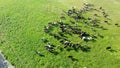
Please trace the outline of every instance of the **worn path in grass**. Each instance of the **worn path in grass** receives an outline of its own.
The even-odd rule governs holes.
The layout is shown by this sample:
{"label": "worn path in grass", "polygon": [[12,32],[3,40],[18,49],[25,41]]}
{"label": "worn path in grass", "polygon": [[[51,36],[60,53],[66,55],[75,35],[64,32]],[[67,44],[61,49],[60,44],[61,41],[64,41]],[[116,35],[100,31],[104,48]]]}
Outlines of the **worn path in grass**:
{"label": "worn path in grass", "polygon": [[[77,68],[81,67],[81,68],[85,67],[92,68],[119,68],[120,66],[120,54],[119,56],[120,50],[119,44],[120,38],[120,27],[117,27],[113,24],[118,23],[120,24],[120,7],[119,9],[120,4],[119,0],[93,0],[56,0],[19,0],[21,1],[15,0],[5,0],[7,1],[1,0],[0,3],[0,50],[2,50],[5,56],[9,58],[6,58],[17,68],[60,68],[58,67],[65,68]],[[99,7],[100,6],[102,6],[107,11],[110,16],[112,25],[108,26],[109,25],[104,25],[110,30],[106,31],[102,31],[101,33],[106,37],[104,39],[98,38],[99,41],[95,43],[90,43],[92,50],[91,48],[91,52],[87,53],[81,52],[83,51],[77,52],[73,51],[69,52],[65,51],[62,52],[58,55],[54,55],[46,51],[44,47],[44,43],[42,43],[40,39],[44,36],[48,37],[48,35],[44,34],[43,29],[44,25],[45,25],[50,21],[54,21],[58,19],[62,10],[66,10],[72,7],[72,6],[76,6],[77,8],[81,7],[83,2],[89,2],[94,4]],[[72,62],[69,58],[68,60],[67,55],[72,55],[80,61],[77,62]],[[106,48],[109,45],[114,49],[118,52],[113,52],[113,53],[106,50]],[[46,57],[41,57],[35,53],[36,50],[41,51],[45,56]],[[49,39],[54,41],[51,43],[57,44],[58,42],[51,37]]]}

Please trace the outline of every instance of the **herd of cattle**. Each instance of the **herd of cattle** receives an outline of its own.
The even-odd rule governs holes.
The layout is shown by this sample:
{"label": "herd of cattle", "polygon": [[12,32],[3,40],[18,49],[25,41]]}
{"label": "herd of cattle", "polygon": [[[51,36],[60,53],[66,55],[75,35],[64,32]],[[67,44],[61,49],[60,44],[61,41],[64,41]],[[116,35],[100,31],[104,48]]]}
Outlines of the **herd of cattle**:
{"label": "herd of cattle", "polygon": [[[99,32],[97,33],[97,29],[99,29],[104,30],[105,28],[104,27],[100,25],[101,21],[101,20],[98,19],[102,16],[103,20],[104,18],[103,22],[107,24],[111,24],[109,23],[110,19],[109,16],[103,8],[104,7],[95,8],[93,4],[87,4],[85,3],[82,9],[79,9],[79,10],[74,7],[73,6],[71,10],[70,8],[67,12],[63,10],[64,14],[62,14],[59,21],[51,22],[49,22],[47,26],[44,26],[44,32],[50,36],[51,36],[61,43],[62,44],[58,46],[60,47],[59,49],[63,48],[67,49],[71,48],[70,49],[78,51],[79,50],[83,50],[81,51],[86,52],[90,51],[90,47],[86,46],[89,44],[83,45],[78,42],[79,43],[73,43],[71,39],[70,41],[67,36],[67,35],[71,36],[75,35],[79,35],[78,36],[81,40],[85,42],[94,41],[96,40],[98,36],[102,37],[103,39],[104,35],[103,37]],[[49,40],[44,37],[43,36],[42,40],[45,44],[45,46],[46,50],[52,53],[56,53],[55,46],[49,41],[51,40]],[[86,31],[82,30],[82,28],[81,27],[87,28],[88,30],[90,29],[94,32],[92,33],[90,33]],[[84,15],[88,13],[90,12],[95,13],[91,15],[93,16],[88,16]],[[54,33],[53,29],[55,28],[57,29],[55,33]],[[118,25],[117,22],[115,25],[119,26]],[[82,26],[78,26],[80,25],[78,24],[82,24]],[[93,33],[97,34],[98,35],[94,35]],[[110,48],[109,46],[108,48]],[[69,57],[71,57],[70,55]],[[66,20],[68,21],[65,21]]]}

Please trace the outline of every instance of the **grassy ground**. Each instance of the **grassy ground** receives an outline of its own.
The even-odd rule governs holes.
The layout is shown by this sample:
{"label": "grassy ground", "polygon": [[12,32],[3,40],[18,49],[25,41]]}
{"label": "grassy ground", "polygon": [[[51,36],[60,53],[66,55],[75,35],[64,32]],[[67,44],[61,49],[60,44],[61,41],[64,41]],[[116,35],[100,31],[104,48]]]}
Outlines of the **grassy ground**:
{"label": "grassy ground", "polygon": [[[101,0],[103,1],[97,0],[75,0],[77,1],[71,0],[24,0],[9,0],[3,1],[5,0],[0,0],[0,46],[0,50],[2,50],[4,54],[11,63],[15,65],[16,68],[82,68],[86,66],[88,68],[119,68],[120,66],[120,49],[119,44],[120,38],[120,28],[115,26],[114,23],[120,23],[120,10],[119,5],[120,7],[120,1],[118,0]],[[46,25],[49,21],[53,21],[58,19],[62,10],[66,10],[72,7],[72,6],[76,6],[77,8],[81,7],[83,2],[87,2],[92,3],[99,7],[100,6],[104,7],[106,9],[109,14],[112,21],[111,20],[112,25],[109,26],[105,25],[109,30],[105,31],[101,31],[101,33],[106,37],[103,39],[99,38],[97,42],[93,43],[89,43],[91,44],[91,52],[85,53],[81,51],[79,52],[72,51],[70,52],[64,51],[57,55],[54,55],[50,53],[45,50],[44,45],[41,41],[41,37],[46,36],[46,34],[44,34],[43,29],[44,25]],[[72,62],[69,58],[68,60],[67,55],[72,55],[80,61],[77,62]],[[112,53],[108,51],[105,49],[109,44],[113,49],[117,51]],[[45,57],[40,57],[39,55],[35,54],[35,50],[41,51],[41,52],[45,54]],[[51,39],[53,38],[48,38]]]}

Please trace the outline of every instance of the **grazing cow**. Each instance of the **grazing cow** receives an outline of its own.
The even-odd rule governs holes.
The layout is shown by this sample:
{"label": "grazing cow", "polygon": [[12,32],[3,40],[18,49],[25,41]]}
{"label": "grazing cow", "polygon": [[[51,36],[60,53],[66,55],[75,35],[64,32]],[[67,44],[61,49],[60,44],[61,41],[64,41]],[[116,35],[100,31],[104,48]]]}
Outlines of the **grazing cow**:
{"label": "grazing cow", "polygon": [[52,47],[49,41],[45,46],[46,47],[52,48],[50,47]]}
{"label": "grazing cow", "polygon": [[109,46],[105,48],[108,50],[112,48]]}
{"label": "grazing cow", "polygon": [[57,22],[53,22],[52,25],[54,26],[58,25]]}
{"label": "grazing cow", "polygon": [[64,44],[65,45],[69,45],[70,42],[69,41],[65,41]]}
{"label": "grazing cow", "polygon": [[51,25],[52,23],[53,22],[49,22],[48,25]]}
{"label": "grazing cow", "polygon": [[95,11],[100,11],[98,9],[94,8]]}
{"label": "grazing cow", "polygon": [[114,24],[117,26],[120,24],[116,23]]}
{"label": "grazing cow", "polygon": [[78,49],[82,47],[81,46],[80,44],[76,44]]}
{"label": "grazing cow", "polygon": [[65,48],[69,45],[65,45],[64,48]]}
{"label": "grazing cow", "polygon": [[92,20],[92,18],[88,17],[88,20]]}
{"label": "grazing cow", "polygon": [[66,29],[68,28],[61,28],[62,32],[66,32]]}
{"label": "grazing cow", "polygon": [[44,57],[44,55],[39,51],[35,51],[37,55],[38,54],[40,56]]}
{"label": "grazing cow", "polygon": [[83,18],[79,15],[73,16],[73,17],[77,22],[81,21],[78,19],[82,19]]}
{"label": "grazing cow", "polygon": [[64,44],[64,40],[62,39],[60,39],[59,42],[63,44]]}
{"label": "grazing cow", "polygon": [[107,23],[109,22],[105,20],[104,22]]}
{"label": "grazing cow", "polygon": [[65,28],[67,26],[65,25],[61,25],[61,28]]}
{"label": "grazing cow", "polygon": [[87,32],[80,32],[80,35],[83,36],[88,36],[90,35],[85,33]]}
{"label": "grazing cow", "polygon": [[43,37],[41,40],[45,43],[47,43],[49,41]]}
{"label": "grazing cow", "polygon": [[81,36],[82,32],[83,31],[79,31],[75,30],[76,35],[77,34],[80,34]]}
{"label": "grazing cow", "polygon": [[85,6],[89,6],[90,7],[95,5],[88,3],[84,3]]}
{"label": "grazing cow", "polygon": [[61,38],[59,35],[55,34],[53,34],[54,38],[57,38],[55,39],[60,40]]}
{"label": "grazing cow", "polygon": [[101,17],[97,14],[94,14],[95,17]]}
{"label": "grazing cow", "polygon": [[62,19],[66,19],[65,16],[61,16],[60,18]]}
{"label": "grazing cow", "polygon": [[76,13],[76,9],[75,8],[77,7],[73,6],[72,9],[73,13]]}
{"label": "grazing cow", "polygon": [[68,16],[70,16],[74,13],[73,12],[72,10],[68,10]]}
{"label": "grazing cow", "polygon": [[101,6],[100,9],[103,9]]}
{"label": "grazing cow", "polygon": [[70,23],[74,24],[76,23],[70,20]]}
{"label": "grazing cow", "polygon": [[78,59],[75,59],[73,56],[69,55],[68,58],[69,58],[73,61],[78,61]]}
{"label": "grazing cow", "polygon": [[69,55],[68,58],[73,58],[73,56]]}
{"label": "grazing cow", "polygon": [[57,22],[49,22],[48,25],[51,26],[56,26],[57,24]]}
{"label": "grazing cow", "polygon": [[86,52],[90,51],[90,47],[89,47],[85,45],[81,47],[81,50],[85,52]]}
{"label": "grazing cow", "polygon": [[74,26],[69,27],[74,31],[78,32],[82,30],[78,28],[80,27]]}
{"label": "grazing cow", "polygon": [[76,45],[74,44],[70,42],[69,41],[69,46],[72,48]]}
{"label": "grazing cow", "polygon": [[103,16],[106,18],[109,16],[106,14]]}
{"label": "grazing cow", "polygon": [[49,52],[53,52],[54,50],[53,45],[52,47],[50,43],[47,43],[47,45],[45,45],[47,51],[48,49]]}
{"label": "grazing cow", "polygon": [[94,16],[99,16],[96,14],[94,14]]}
{"label": "grazing cow", "polygon": [[62,20],[56,22],[59,23],[57,24],[63,25],[63,24]]}
{"label": "grazing cow", "polygon": [[99,33],[97,35],[102,38],[104,38],[104,36]]}
{"label": "grazing cow", "polygon": [[48,33],[50,28],[48,26],[44,26],[44,32]]}
{"label": "grazing cow", "polygon": [[63,32],[58,32],[59,35],[63,37],[66,37]]}
{"label": "grazing cow", "polygon": [[80,38],[81,37],[82,40],[91,40],[93,38],[89,36],[91,35],[84,33],[86,32],[81,32],[80,36],[81,34]]}
{"label": "grazing cow", "polygon": [[92,37],[86,37],[84,36],[83,35],[82,40],[92,40]]}
{"label": "grazing cow", "polygon": [[71,46],[72,43],[68,41],[65,41],[64,44],[65,45],[64,48],[68,47],[66,46]]}

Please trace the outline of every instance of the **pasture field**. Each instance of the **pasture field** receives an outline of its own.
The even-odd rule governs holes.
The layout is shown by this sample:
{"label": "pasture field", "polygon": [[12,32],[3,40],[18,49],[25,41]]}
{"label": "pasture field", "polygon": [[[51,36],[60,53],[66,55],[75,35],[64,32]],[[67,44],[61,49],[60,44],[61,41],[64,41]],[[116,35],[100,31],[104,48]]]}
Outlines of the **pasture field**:
{"label": "pasture field", "polygon": [[[120,24],[120,0],[0,0],[0,49],[8,60],[16,67],[14,68],[85,68],[83,67],[90,68],[119,68],[120,66],[120,27],[115,26],[115,22],[116,23]],[[44,26],[48,24],[48,22],[58,20],[60,16],[60,14],[63,10],[66,11],[72,7],[72,6],[76,6],[76,8],[81,8],[84,2],[85,3],[91,3],[98,7],[102,6],[110,16],[110,21],[111,25],[107,25],[103,24],[108,30],[104,31],[100,31],[101,34],[104,35],[104,38],[99,38],[98,37],[97,42],[92,43],[88,43],[91,44],[89,46],[91,47],[90,52],[86,52],[78,51],[80,52],[72,51],[69,52],[65,50],[57,55],[52,54],[45,50],[44,44],[41,40],[42,37],[47,37],[52,43],[57,44],[59,43],[53,38],[45,34],[43,30]],[[73,62],[66,56],[71,55],[72,55],[79,60],[77,61]],[[36,50],[42,52],[45,56],[46,57],[42,57],[35,53]],[[111,46],[114,51],[115,49],[115,52],[111,52],[105,49],[109,46]],[[72,40],[76,40],[74,37]]]}

